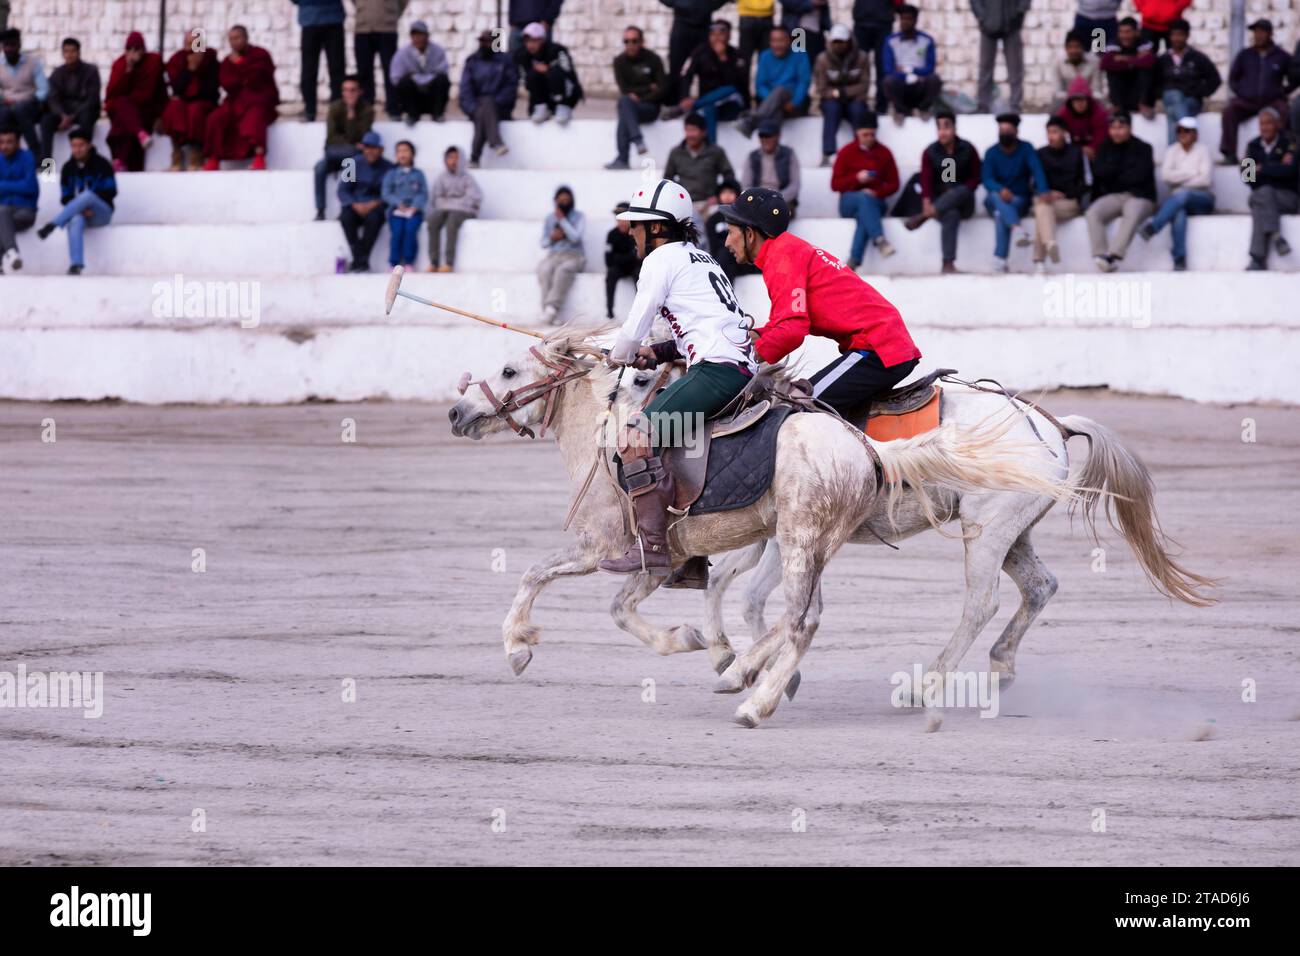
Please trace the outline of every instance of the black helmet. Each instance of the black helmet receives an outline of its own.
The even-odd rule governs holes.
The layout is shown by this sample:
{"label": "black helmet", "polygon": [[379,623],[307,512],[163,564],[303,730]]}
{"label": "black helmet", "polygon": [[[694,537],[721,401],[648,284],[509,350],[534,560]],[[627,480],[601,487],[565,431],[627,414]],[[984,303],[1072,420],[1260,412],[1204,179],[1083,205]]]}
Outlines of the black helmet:
{"label": "black helmet", "polygon": [[781,192],[767,188],[757,187],[744,190],[732,204],[720,206],[719,210],[727,223],[753,227],[769,238],[779,236],[787,230],[790,218],[789,206]]}

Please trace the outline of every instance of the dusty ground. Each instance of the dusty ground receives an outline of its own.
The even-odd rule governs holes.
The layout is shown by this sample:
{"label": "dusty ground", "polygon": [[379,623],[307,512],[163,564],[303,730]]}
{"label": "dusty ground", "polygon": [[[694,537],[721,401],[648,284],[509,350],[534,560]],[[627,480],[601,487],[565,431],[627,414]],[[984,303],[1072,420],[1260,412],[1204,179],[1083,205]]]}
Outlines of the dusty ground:
{"label": "dusty ground", "polygon": [[[1300,670],[1296,548],[1300,508],[1300,409],[1234,408],[1076,392],[1048,396],[1047,407],[1114,424],[1155,470],[1165,527],[1184,543],[1192,567],[1223,578],[1222,605],[1206,611],[1172,606],[1148,590],[1125,547],[1110,540],[1105,574],[1092,571],[1092,544],[1055,511],[1038,528],[1038,550],[1061,580],[1060,592],[1021,648],[1018,683],[1002,697],[999,719],[950,712],[941,733],[923,734],[924,718],[889,706],[889,674],[929,658],[958,621],[961,596],[960,544],[932,535],[907,542],[901,553],[851,546],[830,567],[824,624],[804,664],[801,694],[755,732],[730,723],[737,698],[714,696],[704,654],[659,658],[616,629],[604,610],[617,582],[601,576],[556,585],[537,605],[544,638],[526,675],[513,679],[502,656],[498,626],[524,567],[558,544],[567,491],[555,447],[502,436],[477,445],[450,438],[443,406],[383,405],[199,409],[64,405],[0,405],[0,669],[104,671],[106,710],[98,721],[67,710],[0,709],[0,863],[847,864],[1300,864]],[[663,621],[700,620],[698,595],[657,594],[644,607]],[[1017,598],[1004,578],[1002,610],[965,663],[978,669]],[[340,441],[342,418],[357,420],[357,444]],[[1242,418],[1257,420],[1258,442],[1241,442]],[[57,421],[57,443],[39,440],[45,417]],[[192,549],[206,549],[206,573],[192,573]],[[1257,682],[1258,703],[1241,702],[1244,679]],[[341,700],[346,678],[356,680],[356,702]],[[206,832],[192,832],[194,810],[206,812]],[[1106,811],[1106,832],[1093,832],[1096,810]],[[645,679],[655,681],[654,703],[643,702]]]}

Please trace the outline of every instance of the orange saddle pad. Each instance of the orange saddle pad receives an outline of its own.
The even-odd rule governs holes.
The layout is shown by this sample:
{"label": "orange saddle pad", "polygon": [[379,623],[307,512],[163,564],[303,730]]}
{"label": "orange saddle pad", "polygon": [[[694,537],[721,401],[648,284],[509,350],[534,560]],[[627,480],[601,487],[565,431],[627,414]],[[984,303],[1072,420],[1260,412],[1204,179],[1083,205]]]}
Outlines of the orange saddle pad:
{"label": "orange saddle pad", "polygon": [[902,414],[883,414],[874,416],[868,419],[866,433],[871,439],[879,441],[889,441],[914,437],[938,427],[940,423],[941,387],[935,383],[931,398],[921,407]]}

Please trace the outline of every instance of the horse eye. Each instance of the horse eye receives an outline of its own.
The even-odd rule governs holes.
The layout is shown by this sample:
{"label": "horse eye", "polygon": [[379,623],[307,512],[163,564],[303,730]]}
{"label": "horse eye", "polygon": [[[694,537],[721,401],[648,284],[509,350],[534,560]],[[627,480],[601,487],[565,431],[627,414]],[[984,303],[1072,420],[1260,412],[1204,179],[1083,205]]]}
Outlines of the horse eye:
{"label": "horse eye", "polygon": [[516,371],[508,366],[503,369],[503,377],[508,379],[513,377],[516,375]]}
{"label": "horse eye", "polygon": [[640,375],[636,375],[633,380],[636,387],[643,387],[649,383],[649,376]]}

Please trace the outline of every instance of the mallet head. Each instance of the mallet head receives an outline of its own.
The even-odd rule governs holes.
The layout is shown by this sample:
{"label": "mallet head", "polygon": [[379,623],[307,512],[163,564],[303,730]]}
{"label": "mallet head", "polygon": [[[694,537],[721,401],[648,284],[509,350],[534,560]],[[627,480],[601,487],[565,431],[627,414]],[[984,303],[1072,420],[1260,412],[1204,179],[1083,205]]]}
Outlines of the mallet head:
{"label": "mallet head", "polygon": [[394,268],[387,287],[385,299],[386,308],[385,315],[390,314],[398,294],[402,279],[405,271],[403,265],[397,265]]}

